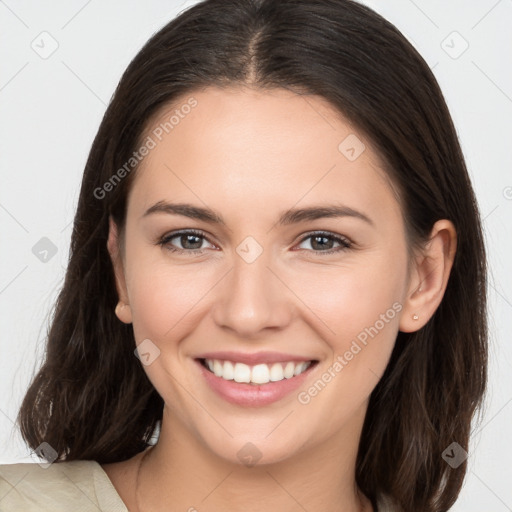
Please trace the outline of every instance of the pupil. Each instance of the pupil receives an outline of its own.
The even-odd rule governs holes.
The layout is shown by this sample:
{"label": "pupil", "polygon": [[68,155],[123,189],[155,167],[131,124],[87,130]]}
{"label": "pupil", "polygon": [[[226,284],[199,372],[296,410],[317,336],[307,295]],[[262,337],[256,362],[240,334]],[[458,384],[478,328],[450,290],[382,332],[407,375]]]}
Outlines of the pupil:
{"label": "pupil", "polygon": [[[200,247],[201,246],[201,242],[200,237],[199,237],[196,235],[192,235],[188,234],[190,235],[183,235],[182,238],[182,244],[184,239],[187,241],[182,245],[186,248],[196,249]],[[196,240],[195,244],[199,244],[199,246],[197,247],[188,247],[187,245],[191,239],[197,239]],[[192,240],[192,244],[194,244],[194,241]]]}
{"label": "pupil", "polygon": [[[324,242],[329,240],[329,238],[324,236],[315,236],[313,239],[313,241],[312,246],[315,247],[316,241],[319,240],[323,240]],[[324,248],[325,250],[326,246],[325,243],[319,245],[320,248]]]}

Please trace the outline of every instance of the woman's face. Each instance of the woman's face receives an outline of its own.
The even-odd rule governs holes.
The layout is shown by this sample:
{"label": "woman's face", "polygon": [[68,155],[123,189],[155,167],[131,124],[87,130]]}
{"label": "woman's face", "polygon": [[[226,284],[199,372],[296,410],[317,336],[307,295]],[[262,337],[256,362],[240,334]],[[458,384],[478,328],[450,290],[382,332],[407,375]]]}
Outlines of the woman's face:
{"label": "woman's face", "polygon": [[[407,250],[401,209],[369,143],[317,96],[302,97],[285,90],[263,91],[209,88],[186,97],[171,109],[161,113],[146,135],[147,151],[129,195],[120,294],[129,305],[122,319],[132,321],[136,342],[141,345],[145,372],[165,402],[169,418],[186,429],[203,446],[225,459],[239,462],[251,457],[263,463],[275,462],[360,431],[369,398],[388,362],[400,325],[402,302],[410,292],[407,273]],[[215,373],[204,367],[205,358]],[[183,204],[181,214],[172,208]]]}

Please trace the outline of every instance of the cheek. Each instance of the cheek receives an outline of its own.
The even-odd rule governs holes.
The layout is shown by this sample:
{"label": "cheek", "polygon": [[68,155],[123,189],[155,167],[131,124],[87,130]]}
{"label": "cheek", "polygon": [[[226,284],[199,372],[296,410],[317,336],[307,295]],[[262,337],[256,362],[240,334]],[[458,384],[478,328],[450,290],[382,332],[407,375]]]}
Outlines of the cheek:
{"label": "cheek", "polygon": [[327,435],[338,430],[340,425],[348,421],[367,400],[384,372],[393,349],[398,331],[400,312],[402,308],[397,291],[400,287],[392,280],[380,281],[375,277],[381,272],[370,268],[364,274],[348,268],[344,275],[326,276],[316,281],[318,285],[323,285],[324,294],[318,290],[310,296],[312,303],[308,303],[322,321],[333,331],[323,338],[333,352],[319,370],[314,380],[310,381],[306,387],[298,391],[297,400],[302,410],[313,423]]}
{"label": "cheek", "polygon": [[151,246],[147,242],[135,241],[134,234],[131,238],[132,242],[127,245],[126,276],[126,281],[132,314],[132,320],[136,341],[147,338],[154,339],[156,344],[167,336],[176,337],[177,333],[183,325],[190,321],[189,316],[193,317],[197,305],[208,289],[208,283],[212,273],[202,265],[181,264],[171,260],[170,255],[165,253],[165,249]]}
{"label": "cheek", "polygon": [[[332,395],[332,399],[344,398],[346,404],[350,403],[361,402],[370,394],[385,369],[394,346],[399,327],[400,313],[403,307],[400,301],[406,275],[404,253],[390,251],[365,256],[366,262],[346,259],[344,264],[334,268],[327,266],[311,275],[303,274],[300,280],[300,288],[297,292],[298,296],[306,298],[305,303],[315,314],[318,319],[316,325],[322,325],[321,332],[331,351],[331,364],[336,365],[331,371],[322,376],[323,383],[334,382],[327,385],[337,395]],[[318,389],[304,390],[307,394],[306,401],[323,388],[320,382]],[[324,398],[330,393],[326,392]]]}
{"label": "cheek", "polygon": [[397,306],[392,306],[400,300],[405,278],[405,263],[400,254],[381,253],[348,258],[338,265],[319,265],[313,270],[298,272],[289,271],[286,281],[292,283],[294,292],[317,317],[317,324],[323,324],[326,335],[332,342],[331,347],[343,349],[346,342],[376,323],[382,329],[381,315],[385,315],[386,327],[390,324],[398,326]]}
{"label": "cheek", "polygon": [[212,274],[202,276],[200,270],[192,269],[192,267],[174,266],[160,262],[144,268],[141,266],[132,273],[133,278],[130,284],[130,299],[132,310],[133,324],[137,339],[137,330],[144,337],[152,337],[156,340],[163,340],[170,337],[176,338],[193,320],[201,300],[211,286],[207,286]]}
{"label": "cheek", "polygon": [[180,342],[195,330],[200,320],[202,300],[211,286],[206,284],[207,276],[201,276],[201,272],[191,266],[173,265],[161,258],[156,261],[145,260],[141,257],[133,267],[129,287],[130,301],[132,309],[132,321],[134,334],[137,344],[149,339],[152,343],[145,345],[150,353],[151,363],[144,366],[144,370],[155,388],[164,399],[168,407],[181,416],[180,412],[191,406],[180,384],[185,382],[181,371],[186,367],[180,351]]}

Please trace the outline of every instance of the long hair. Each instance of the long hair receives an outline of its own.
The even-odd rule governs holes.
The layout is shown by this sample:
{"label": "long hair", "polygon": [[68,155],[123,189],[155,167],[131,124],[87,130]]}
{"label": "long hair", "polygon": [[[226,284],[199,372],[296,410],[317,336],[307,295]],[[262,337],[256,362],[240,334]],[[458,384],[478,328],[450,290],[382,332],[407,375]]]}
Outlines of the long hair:
{"label": "long hair", "polygon": [[386,171],[398,192],[410,248],[422,245],[437,219],[452,220],[457,233],[457,251],[443,300],[427,324],[415,333],[399,332],[388,367],[370,397],[356,463],[357,486],[373,501],[384,492],[404,511],[440,512],[449,509],[459,494],[466,471],[466,461],[454,469],[443,460],[443,453],[454,441],[467,451],[472,419],[483,400],[487,377],[486,256],[478,207],[452,120],[437,81],[424,60],[396,27],[369,8],[350,0],[206,0],[184,11],[151,37],[126,69],[109,104],[91,148],[84,172],[73,228],[67,273],[52,315],[43,362],[24,398],[17,418],[23,438],[33,450],[45,441],[59,454],[56,461],[90,459],[105,463],[127,460],[147,447],[162,417],[163,403],[134,354],[135,343],[132,326],[121,323],[113,313],[118,300],[112,263],[107,248],[109,214],[123,231],[125,223],[127,196],[138,166],[126,167],[142,144],[150,122],[164,108],[184,102],[193,92],[211,86],[247,85],[262,90],[282,88],[323,97],[369,139],[385,163]]}

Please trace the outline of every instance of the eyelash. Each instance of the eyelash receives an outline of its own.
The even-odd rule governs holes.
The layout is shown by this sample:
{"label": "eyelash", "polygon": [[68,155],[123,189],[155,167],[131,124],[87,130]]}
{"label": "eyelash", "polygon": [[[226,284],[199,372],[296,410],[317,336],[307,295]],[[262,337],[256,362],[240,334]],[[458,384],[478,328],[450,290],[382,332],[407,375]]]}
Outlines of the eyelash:
{"label": "eyelash", "polygon": [[[185,230],[168,234],[157,241],[157,245],[159,245],[174,253],[193,255],[200,255],[204,253],[204,250],[200,249],[180,249],[169,245],[170,240],[183,235],[194,235],[211,243],[203,232],[195,230]],[[328,232],[320,231],[315,231],[304,236],[299,242],[299,245],[310,238],[318,237],[322,237],[334,240],[336,242],[340,243],[340,247],[324,251],[311,251],[320,255],[329,255],[345,251],[352,248],[352,242],[346,238],[340,237]],[[309,249],[300,249],[304,251]]]}

